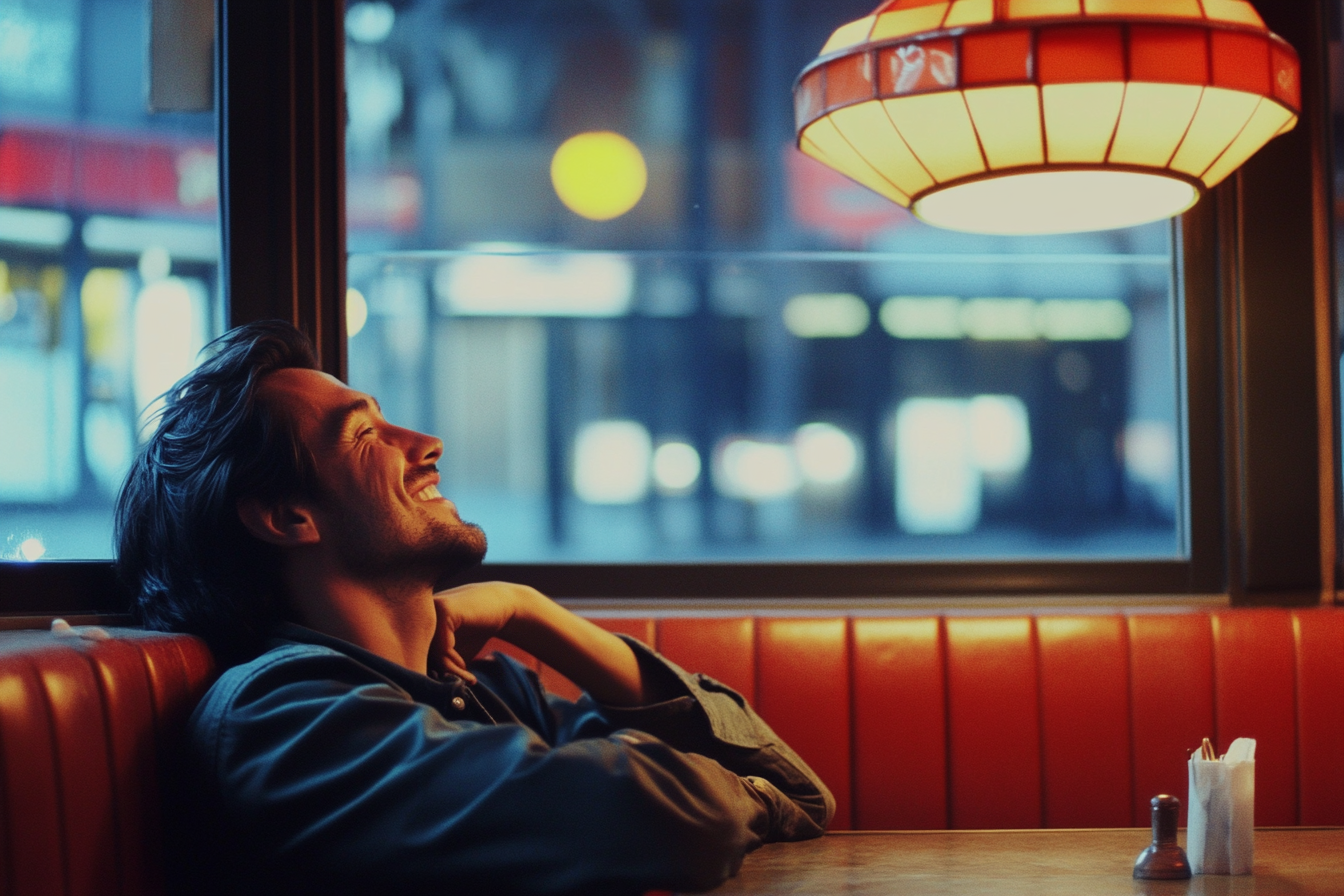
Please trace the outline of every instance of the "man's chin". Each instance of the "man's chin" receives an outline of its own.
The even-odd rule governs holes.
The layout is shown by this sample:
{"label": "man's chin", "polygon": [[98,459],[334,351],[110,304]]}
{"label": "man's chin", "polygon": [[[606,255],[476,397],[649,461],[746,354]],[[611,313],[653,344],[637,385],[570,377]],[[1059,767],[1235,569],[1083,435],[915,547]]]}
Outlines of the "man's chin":
{"label": "man's chin", "polygon": [[481,527],[471,523],[463,523],[455,529],[450,543],[444,545],[439,564],[439,570],[434,587],[437,591],[449,586],[452,582],[463,574],[481,564],[487,552],[487,538]]}

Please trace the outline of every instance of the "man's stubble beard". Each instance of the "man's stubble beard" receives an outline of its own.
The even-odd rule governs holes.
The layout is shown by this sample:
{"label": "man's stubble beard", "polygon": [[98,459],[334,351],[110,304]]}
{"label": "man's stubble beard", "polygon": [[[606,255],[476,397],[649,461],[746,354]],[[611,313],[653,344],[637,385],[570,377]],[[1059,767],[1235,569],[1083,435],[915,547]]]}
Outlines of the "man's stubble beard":
{"label": "man's stubble beard", "polygon": [[435,583],[447,580],[479,564],[485,556],[487,548],[486,536],[481,526],[463,521],[449,523],[439,519],[426,520],[425,528],[411,541],[401,540],[376,527],[357,527],[341,546],[341,553],[349,570],[365,579],[403,579],[408,576],[427,579]]}

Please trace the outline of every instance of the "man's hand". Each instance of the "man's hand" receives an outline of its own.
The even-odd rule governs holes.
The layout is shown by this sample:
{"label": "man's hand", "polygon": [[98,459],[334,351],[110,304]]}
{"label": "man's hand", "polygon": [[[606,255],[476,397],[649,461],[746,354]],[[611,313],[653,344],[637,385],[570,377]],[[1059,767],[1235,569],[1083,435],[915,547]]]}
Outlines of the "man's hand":
{"label": "man's hand", "polygon": [[476,679],[465,667],[493,636],[515,645],[565,676],[598,701],[613,706],[636,706],[670,698],[671,694],[655,693],[646,686],[638,660],[628,644],[587,620],[573,614],[530,587],[504,582],[489,582],[463,586],[436,593],[434,600],[438,624],[428,660],[429,670],[454,674],[473,684]]}
{"label": "man's hand", "polygon": [[486,582],[469,584],[436,593],[434,599],[437,622],[435,636],[431,646],[428,665],[430,670],[456,675],[474,684],[477,679],[466,667],[480,652],[493,636],[512,642],[507,630],[520,615],[526,615],[528,603],[547,599],[530,587],[504,582]]}

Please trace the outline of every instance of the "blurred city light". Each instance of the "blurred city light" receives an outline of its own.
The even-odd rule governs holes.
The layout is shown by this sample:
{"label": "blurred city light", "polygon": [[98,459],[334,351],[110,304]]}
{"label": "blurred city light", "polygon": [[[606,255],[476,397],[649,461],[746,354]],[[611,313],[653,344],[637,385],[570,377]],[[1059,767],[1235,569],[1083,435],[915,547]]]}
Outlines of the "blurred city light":
{"label": "blurred city light", "polygon": [[346,295],[346,312],[347,338],[352,338],[358,334],[366,324],[368,316],[368,305],[366,299],[358,289],[348,287]]}
{"label": "blurred city light", "polygon": [[957,399],[913,398],[902,401],[895,414],[895,495],[897,520],[902,530],[914,534],[957,534],[971,531],[980,519],[982,487],[981,474],[975,460],[966,401]]}
{"label": "blurred city light", "polygon": [[170,254],[163,246],[148,246],[140,255],[137,265],[137,269],[143,282],[148,283],[167,277],[171,271],[172,261]]}
{"label": "blurred city light", "polygon": [[568,139],[556,150],[551,163],[551,179],[557,195],[568,209],[589,220],[604,221],[616,218],[631,210],[643,196],[647,183],[647,168],[642,154],[637,146],[624,136],[610,131],[583,132]]}
{"label": "blurred city light", "polygon": [[1036,310],[1036,329],[1044,339],[1056,341],[1099,341],[1124,339],[1129,335],[1132,325],[1132,314],[1123,302],[1113,299],[1086,300],[1073,299],[1069,300],[1047,300],[1040,302]]}
{"label": "blurred city light", "polygon": [[146,285],[136,298],[132,315],[133,342],[136,347],[133,364],[133,386],[135,407],[141,409],[141,438],[148,438],[156,426],[155,414],[162,405],[161,395],[195,367],[197,354],[205,343],[205,296],[180,278],[168,277]]}
{"label": "blurred city light", "polygon": [[1039,337],[1035,321],[1035,302],[1028,298],[974,298],[963,303],[960,314],[961,323],[965,335],[971,339],[986,341],[1013,340],[1031,340]]}
{"label": "blurred city light", "polygon": [[783,310],[783,316],[786,327],[794,335],[801,338],[847,338],[859,335],[867,329],[870,319],[870,314],[867,304],[858,296],[848,293],[817,293],[797,295],[789,299]]}
{"label": "blurred city light", "polygon": [[861,453],[857,441],[842,429],[831,424],[822,422],[813,422],[801,426],[795,434],[794,443],[798,466],[804,482],[821,486],[839,486],[854,481],[861,464]]}
{"label": "blurred city light", "polygon": [[684,442],[670,441],[658,446],[653,456],[653,477],[656,485],[661,492],[669,494],[683,493],[690,490],[699,479],[702,466],[700,456],[694,447]]}
{"label": "blurred city light", "polygon": [[27,246],[56,248],[66,244],[72,229],[72,221],[69,215],[58,211],[37,209],[0,207],[0,242],[14,243]]}
{"label": "blurred city light", "polygon": [[1173,481],[1176,475],[1177,457],[1177,447],[1174,428],[1169,422],[1150,420],[1137,420],[1129,423],[1125,428],[1123,438],[1123,451],[1126,474],[1133,480],[1155,486],[1164,486]]}
{"label": "blurred city light", "polygon": [[505,252],[498,254],[475,254],[453,258],[439,265],[434,276],[434,288],[441,310],[455,315],[609,317],[624,315],[630,308],[635,286],[634,267],[627,258],[609,253],[519,254]]}
{"label": "blurred city light", "polygon": [[389,36],[395,21],[395,11],[388,2],[360,2],[351,5],[346,12],[345,21],[346,33],[351,39],[361,43],[372,44],[381,42]]}
{"label": "blurred city light", "polygon": [[1113,341],[1127,338],[1132,328],[1132,314],[1124,302],[1116,299],[1050,299],[1039,301],[1028,298],[974,298],[965,300],[943,296],[897,296],[886,299],[879,311],[879,321],[888,334],[898,339],[971,339],[989,341],[1024,341],[1042,339],[1053,341]]}
{"label": "blurred city light", "polygon": [[637,422],[625,420],[604,420],[587,424],[580,429],[575,440],[573,474],[574,491],[582,501],[594,504],[631,504],[643,500],[648,492],[652,451],[652,442],[647,429]]}
{"label": "blurred city light", "polygon": [[1032,452],[1027,408],[1021,399],[1012,395],[978,395],[969,400],[967,407],[975,465],[984,473],[1005,476],[1018,475],[1026,466]]}
{"label": "blurred city light", "polygon": [[714,475],[716,489],[726,496],[749,501],[763,501],[785,497],[797,491],[801,478],[792,448],[786,444],[741,438],[735,438],[725,442],[717,453]]}
{"label": "blurred city light", "polygon": [[960,339],[964,335],[960,318],[960,300],[955,297],[901,297],[897,296],[884,301],[879,313],[880,321],[884,329],[894,337],[902,339]]}

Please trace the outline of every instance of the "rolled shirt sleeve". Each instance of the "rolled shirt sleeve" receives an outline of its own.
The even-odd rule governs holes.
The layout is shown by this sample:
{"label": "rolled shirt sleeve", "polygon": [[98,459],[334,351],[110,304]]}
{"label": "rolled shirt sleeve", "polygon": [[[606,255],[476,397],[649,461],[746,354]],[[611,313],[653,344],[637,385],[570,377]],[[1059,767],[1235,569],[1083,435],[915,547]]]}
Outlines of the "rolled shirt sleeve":
{"label": "rolled shirt sleeve", "polygon": [[736,872],[745,853],[766,841],[819,835],[834,806],[827,791],[738,695],[709,679],[688,674],[632,641],[646,674],[664,676],[674,698],[650,706],[620,709],[600,706],[586,696],[571,704],[542,693],[532,674],[508,658],[477,664],[481,686],[437,682],[317,643],[287,643],[222,677],[192,718],[192,755],[201,787],[195,819],[211,837],[203,861],[224,890],[543,893],[635,893],[650,889],[708,890]]}

